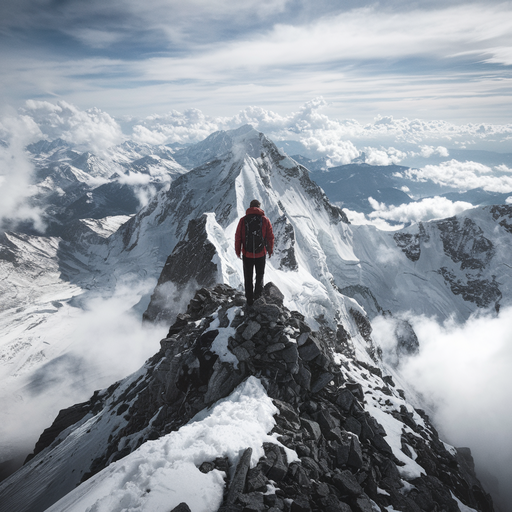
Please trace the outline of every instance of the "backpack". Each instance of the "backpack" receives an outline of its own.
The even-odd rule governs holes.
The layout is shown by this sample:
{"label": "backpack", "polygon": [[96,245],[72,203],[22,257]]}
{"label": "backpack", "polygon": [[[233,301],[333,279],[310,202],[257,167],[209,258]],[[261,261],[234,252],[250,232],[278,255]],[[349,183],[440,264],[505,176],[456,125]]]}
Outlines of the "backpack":
{"label": "backpack", "polygon": [[245,216],[245,244],[244,244],[246,252],[255,254],[264,250],[265,245],[262,230],[262,216],[257,214],[251,214]]}

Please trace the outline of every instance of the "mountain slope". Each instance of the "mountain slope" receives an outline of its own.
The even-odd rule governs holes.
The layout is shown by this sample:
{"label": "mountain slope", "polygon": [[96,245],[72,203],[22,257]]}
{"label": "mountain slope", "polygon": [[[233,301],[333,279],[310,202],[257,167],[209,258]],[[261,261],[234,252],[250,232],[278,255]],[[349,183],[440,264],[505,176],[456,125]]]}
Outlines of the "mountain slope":
{"label": "mountain slope", "polygon": [[[300,313],[290,311],[282,306],[283,296],[271,283],[251,310],[244,310],[242,295],[225,285],[200,290],[161,343],[161,349],[140,371],[96,395],[88,402],[62,412],[38,443],[35,456],[20,470],[0,486],[0,498],[10,511],[37,512],[69,493],[49,510],[73,512],[92,507],[96,511],[147,510],[171,510],[185,501],[197,511],[288,510],[332,511],[409,510],[459,510],[458,502],[481,511],[493,511],[492,502],[470,469],[468,455],[443,444],[425,414],[410,405],[389,375],[385,376],[371,358],[371,340],[354,324],[336,332],[326,329],[313,333]],[[354,358],[355,343],[366,356],[358,360]]]}

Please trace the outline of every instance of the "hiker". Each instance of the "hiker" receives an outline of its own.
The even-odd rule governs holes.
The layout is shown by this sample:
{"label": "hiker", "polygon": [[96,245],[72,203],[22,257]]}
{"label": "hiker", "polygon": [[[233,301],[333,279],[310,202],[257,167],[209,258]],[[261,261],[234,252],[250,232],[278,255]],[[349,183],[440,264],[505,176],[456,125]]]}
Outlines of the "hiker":
{"label": "hiker", "polygon": [[[235,250],[238,257],[242,255],[245,287],[245,295],[249,306],[260,297],[263,291],[263,284],[265,265],[265,255],[268,254],[270,259],[273,252],[274,236],[270,220],[266,217],[259,201],[255,199],[251,201],[250,206],[246,211],[246,215],[240,219],[237,228],[235,238]],[[253,269],[255,269],[256,278],[254,289],[253,286]]]}

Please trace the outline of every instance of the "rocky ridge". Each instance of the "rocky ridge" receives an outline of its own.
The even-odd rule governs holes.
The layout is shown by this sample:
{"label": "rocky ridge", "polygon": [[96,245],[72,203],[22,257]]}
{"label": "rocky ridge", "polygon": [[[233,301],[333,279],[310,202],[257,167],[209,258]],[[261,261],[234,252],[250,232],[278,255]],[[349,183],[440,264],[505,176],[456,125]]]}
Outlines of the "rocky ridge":
{"label": "rocky ridge", "polygon": [[[200,289],[188,306],[186,313],[180,314],[161,343],[161,348],[138,373],[94,395],[90,401],[61,412],[50,429],[43,434],[30,461],[0,491],[0,497],[7,504],[19,485],[27,495],[31,492],[30,481],[38,470],[43,472],[59,449],[75,454],[75,466],[53,467],[52,479],[59,482],[59,471],[66,473],[67,486],[60,489],[62,495],[115,461],[134,451],[145,442],[179,429],[196,414],[232,392],[235,387],[252,375],[259,379],[279,410],[273,432],[282,446],[271,443],[264,444],[265,455],[254,467],[250,465],[250,450],[246,450],[236,461],[225,457],[203,461],[199,470],[206,472],[216,469],[225,473],[225,495],[220,510],[224,512],[290,511],[359,512],[392,510],[411,511],[459,511],[458,500],[474,510],[493,511],[492,500],[481,487],[471,468],[471,457],[467,450],[458,451],[443,443],[425,413],[411,406],[391,377],[378,368],[378,357],[371,343],[371,331],[364,319],[355,319],[375,364],[355,359],[353,340],[341,323],[335,331],[325,327],[313,333],[302,315],[283,306],[283,294],[270,282],[265,288],[264,296],[247,310],[242,294],[226,285]],[[13,505],[10,510],[43,511],[41,497],[34,494],[30,504],[20,508]],[[77,450],[86,445],[94,457],[81,458]],[[297,460],[289,461],[283,446],[297,454]],[[189,511],[186,503],[174,510]],[[87,432],[80,431],[87,420]],[[73,440],[76,431],[81,432],[77,440]]]}

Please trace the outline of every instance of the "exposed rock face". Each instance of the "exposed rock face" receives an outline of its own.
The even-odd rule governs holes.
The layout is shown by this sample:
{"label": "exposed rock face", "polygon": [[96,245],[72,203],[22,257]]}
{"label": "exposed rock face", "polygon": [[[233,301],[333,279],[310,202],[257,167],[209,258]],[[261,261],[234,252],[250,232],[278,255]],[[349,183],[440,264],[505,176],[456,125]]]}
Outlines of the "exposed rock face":
{"label": "exposed rock face", "polygon": [[503,227],[507,231],[512,234],[512,205],[496,205],[492,206],[490,210],[495,221],[499,221],[499,225]]}
{"label": "exposed rock face", "polygon": [[275,237],[274,256],[280,260],[279,268],[285,270],[298,271],[298,265],[295,254],[295,233],[292,225],[288,220],[284,214],[274,222],[273,229]]}
{"label": "exposed rock face", "polygon": [[[326,328],[313,333],[301,314],[283,307],[283,294],[270,282],[252,308],[245,309],[243,295],[226,285],[199,290],[185,313],[180,315],[161,344],[161,350],[146,363],[145,371],[125,383],[117,383],[87,403],[62,413],[37,446],[40,452],[58,445],[73,429],[62,432],[72,414],[95,416],[111,426],[102,443],[103,449],[89,466],[76,468],[76,484],[133,451],[143,443],[178,429],[199,411],[231,393],[238,384],[250,376],[258,377],[280,411],[273,431],[283,445],[296,453],[299,460],[289,461],[282,447],[271,443],[263,445],[265,454],[254,467],[250,467],[251,449],[246,450],[235,468],[227,458],[204,461],[200,466],[202,473],[218,469],[226,473],[226,490],[220,511],[367,512],[380,510],[425,511],[459,511],[454,495],[467,506],[483,512],[493,511],[492,501],[481,487],[471,467],[469,453],[447,449],[424,413],[407,404],[402,390],[396,389],[391,376],[383,376],[381,369],[351,358],[350,337],[341,324],[336,333]],[[359,327],[370,342],[371,332],[365,319],[356,315]],[[218,338],[227,340],[227,346],[219,351]],[[174,510],[187,511],[189,507],[183,502]],[[87,434],[82,434],[81,443],[87,442]]]}
{"label": "exposed rock face", "polygon": [[494,255],[495,251],[493,244],[483,234],[483,230],[478,226],[470,218],[465,218],[461,227],[457,218],[453,217],[437,223],[438,228],[441,232],[441,239],[443,243],[445,254],[450,257],[453,262],[461,264],[461,270],[470,269],[482,269],[487,265]]}
{"label": "exposed rock face", "polygon": [[463,299],[474,303],[479,307],[487,307],[494,302],[498,304],[502,294],[498,286],[495,276],[492,276],[492,280],[475,278],[470,275],[466,275],[464,279],[457,278],[454,273],[445,267],[442,267],[439,271],[455,295],[461,295]]}
{"label": "exposed rock face", "polygon": [[[502,260],[507,251],[506,247],[508,234],[512,233],[512,208],[508,205],[497,205],[482,208],[480,215],[453,217],[447,219],[434,221],[425,224],[421,223],[405,232],[398,232],[393,235],[393,240],[411,262],[418,264],[408,272],[419,272],[423,265],[430,267],[428,271],[441,275],[447,288],[455,295],[460,297],[468,303],[472,303],[480,308],[494,307],[499,312],[501,301],[509,287],[506,276],[501,269],[508,264]],[[439,258],[440,249],[447,258]],[[500,227],[506,230],[505,235]],[[429,266],[429,261],[435,264]],[[429,279],[425,274],[425,280]],[[491,225],[494,221],[496,226]]]}
{"label": "exposed rock face", "polygon": [[206,230],[207,216],[203,215],[198,219],[189,222],[184,240],[178,243],[171,254],[167,259],[148,307],[143,316],[144,320],[155,321],[169,321],[173,316],[172,306],[169,302],[168,290],[166,290],[166,283],[172,283],[178,291],[183,290],[192,279],[201,287],[210,287],[215,284],[217,275],[217,266],[212,260],[216,252],[214,245],[209,241]]}
{"label": "exposed rock face", "polygon": [[424,225],[420,222],[418,225],[419,232],[414,234],[408,233],[395,233],[393,237],[398,247],[403,251],[407,258],[414,262],[419,260],[421,253],[421,246],[420,242],[428,242],[430,237],[426,231]]}

